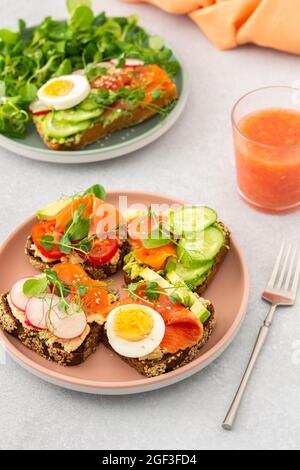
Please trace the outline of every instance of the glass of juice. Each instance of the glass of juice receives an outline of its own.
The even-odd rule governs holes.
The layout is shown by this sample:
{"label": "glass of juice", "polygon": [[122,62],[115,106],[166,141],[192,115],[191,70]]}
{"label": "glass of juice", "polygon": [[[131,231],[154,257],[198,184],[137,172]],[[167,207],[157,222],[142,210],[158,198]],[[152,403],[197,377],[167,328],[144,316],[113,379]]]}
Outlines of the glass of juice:
{"label": "glass of juice", "polygon": [[300,90],[292,87],[276,86],[259,89],[251,92],[242,97],[235,105],[232,112],[232,122],[237,174],[238,190],[243,199],[252,206],[262,211],[276,213],[293,211],[300,208]]}

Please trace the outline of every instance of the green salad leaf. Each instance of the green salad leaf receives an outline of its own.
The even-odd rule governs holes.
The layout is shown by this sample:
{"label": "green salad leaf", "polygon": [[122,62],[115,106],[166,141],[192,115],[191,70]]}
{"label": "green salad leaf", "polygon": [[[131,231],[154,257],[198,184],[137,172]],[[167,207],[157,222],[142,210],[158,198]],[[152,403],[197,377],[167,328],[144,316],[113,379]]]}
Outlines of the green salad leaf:
{"label": "green salad leaf", "polygon": [[94,16],[93,12],[90,7],[83,5],[78,7],[73,11],[73,12],[70,19],[70,24],[72,29],[76,31],[82,31],[86,30],[90,28],[94,20]]}
{"label": "green salad leaf", "polygon": [[[30,120],[28,109],[30,102],[35,100],[37,90],[48,80],[52,77],[69,74],[76,70],[86,68],[89,79],[93,79],[100,70],[94,67],[101,62],[108,61],[113,58],[118,59],[118,66],[122,66],[127,58],[134,58],[142,60],[147,64],[156,64],[165,69],[171,77],[175,77],[181,67],[174,57],[172,51],[164,45],[163,40],[158,36],[151,36],[142,28],[138,24],[138,18],[135,14],[128,17],[109,17],[103,12],[94,15],[91,0],[67,0],[68,21],[58,21],[48,16],[36,28],[26,29],[25,21],[20,19],[17,32],[0,28],[0,133],[12,137],[24,137]],[[123,96],[127,100],[135,100],[134,93],[130,96]],[[107,96],[106,100],[111,101],[112,96]],[[98,97],[103,101],[103,95]]]}
{"label": "green salad leaf", "polygon": [[70,15],[72,15],[75,10],[79,7],[83,6],[90,7],[88,8],[92,9],[92,4],[91,0],[67,0],[67,8]]}

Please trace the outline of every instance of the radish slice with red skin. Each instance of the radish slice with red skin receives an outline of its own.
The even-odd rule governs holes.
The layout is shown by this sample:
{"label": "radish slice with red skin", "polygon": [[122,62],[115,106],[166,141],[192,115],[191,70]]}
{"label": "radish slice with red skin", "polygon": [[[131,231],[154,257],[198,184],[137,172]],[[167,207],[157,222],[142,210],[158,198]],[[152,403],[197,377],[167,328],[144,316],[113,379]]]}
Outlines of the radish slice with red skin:
{"label": "radish slice with red skin", "polygon": [[26,317],[31,325],[35,328],[43,330],[47,328],[47,320],[50,314],[49,310],[56,309],[59,301],[59,297],[55,295],[49,294],[44,295],[46,296],[40,297],[33,297],[28,300],[25,311]]}
{"label": "radish slice with red skin", "polygon": [[36,101],[30,104],[29,108],[30,112],[34,115],[43,115],[49,113],[51,110],[51,108],[41,101],[39,100]]}
{"label": "radish slice with red skin", "polygon": [[[144,64],[144,62],[138,59],[130,59],[130,58],[125,60],[125,67],[136,67],[143,66]],[[119,59],[113,59],[110,61],[113,65],[117,65],[119,61]]]}
{"label": "radish slice with red skin", "polygon": [[52,308],[47,319],[47,327],[50,332],[57,337],[61,339],[72,339],[77,337],[81,335],[84,331],[86,327],[87,323],[87,319],[85,313],[75,304],[71,303],[67,311],[62,310],[57,307]]}
{"label": "radish slice with red skin", "polygon": [[25,277],[17,281],[12,287],[10,291],[10,298],[13,305],[18,309],[24,312],[29,299],[23,292],[23,286],[26,281],[30,279],[33,279],[33,275],[32,277]]}

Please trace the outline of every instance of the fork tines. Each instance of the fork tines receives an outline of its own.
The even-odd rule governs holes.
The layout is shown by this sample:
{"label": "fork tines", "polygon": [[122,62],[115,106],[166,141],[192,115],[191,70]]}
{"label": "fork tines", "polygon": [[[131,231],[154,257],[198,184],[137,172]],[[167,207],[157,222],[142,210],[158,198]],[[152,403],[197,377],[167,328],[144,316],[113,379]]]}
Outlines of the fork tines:
{"label": "fork tines", "polygon": [[283,242],[277,257],[273,271],[271,277],[267,286],[268,289],[277,289],[288,292],[294,296],[295,296],[298,288],[300,275],[300,258],[299,254],[298,247],[289,243]]}

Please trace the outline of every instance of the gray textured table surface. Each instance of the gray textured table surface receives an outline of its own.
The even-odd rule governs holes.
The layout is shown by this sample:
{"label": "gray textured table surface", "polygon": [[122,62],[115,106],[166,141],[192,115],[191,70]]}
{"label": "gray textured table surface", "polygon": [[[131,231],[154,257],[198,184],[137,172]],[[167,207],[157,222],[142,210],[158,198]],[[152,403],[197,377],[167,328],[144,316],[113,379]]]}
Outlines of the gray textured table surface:
{"label": "gray textured table surface", "polygon": [[[222,218],[232,227],[247,256],[251,277],[251,294],[247,317],[239,334],[229,349],[211,366],[189,379],[172,387],[136,396],[111,397],[91,396],[68,391],[43,382],[23,370],[8,357],[5,365],[0,365],[0,413],[1,419],[0,448],[36,449],[41,448],[75,449],[194,448],[244,449],[251,448],[296,449],[300,443],[300,407],[299,392],[300,360],[300,302],[292,309],[279,312],[270,338],[249,388],[235,431],[227,434],[220,425],[247,360],[261,322],[268,308],[259,298],[275,253],[283,236],[299,237],[299,213],[278,217],[259,214],[245,206],[238,198],[235,188],[229,113],[233,103],[244,92],[264,85],[289,84],[300,78],[299,57],[249,46],[226,52],[218,52],[187,18],[170,16],[150,7],[128,5],[115,1],[94,1],[95,6],[112,14],[139,13],[148,28],[165,36],[184,58],[191,80],[191,96],[183,116],[170,132],[155,143],[123,159],[81,166],[59,166],[30,161],[0,149],[0,183],[1,213],[0,240],[4,239],[16,225],[42,205],[56,198],[63,188],[64,194],[100,181],[110,188],[124,188],[160,191],[189,200],[204,200],[217,209]],[[39,1],[35,0],[1,0],[0,10],[1,26],[14,26],[21,15],[34,24],[47,14],[59,17],[65,16],[64,0]]]}

